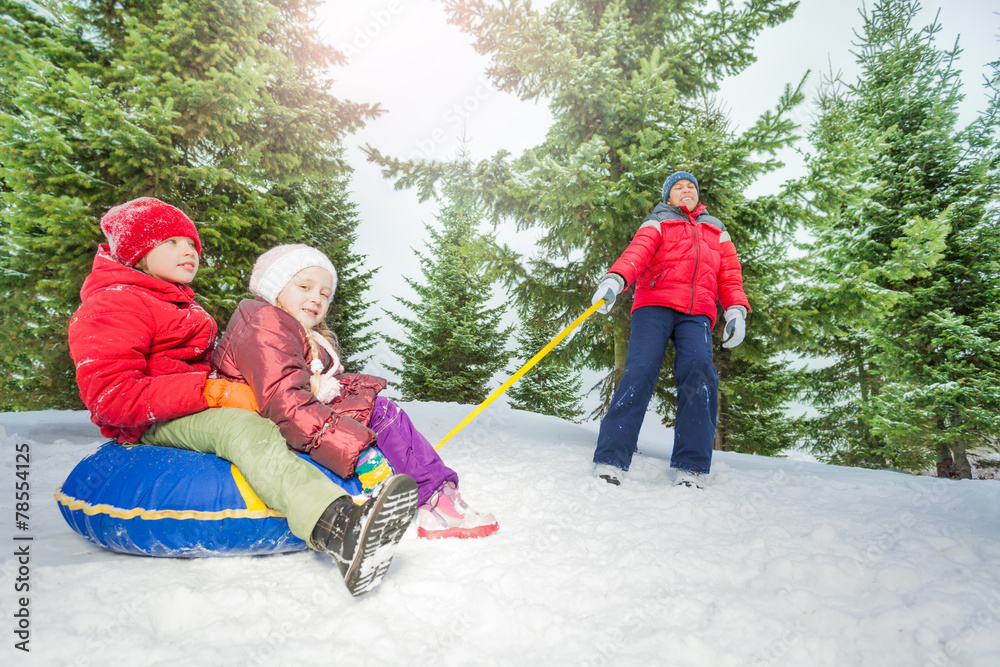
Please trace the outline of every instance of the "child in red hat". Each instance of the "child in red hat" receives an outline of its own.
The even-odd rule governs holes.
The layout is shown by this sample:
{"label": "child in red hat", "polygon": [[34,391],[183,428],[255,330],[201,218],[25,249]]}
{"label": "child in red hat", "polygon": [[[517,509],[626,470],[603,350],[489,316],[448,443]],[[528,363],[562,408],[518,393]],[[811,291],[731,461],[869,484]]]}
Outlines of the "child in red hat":
{"label": "child in red hat", "polygon": [[359,505],[312,464],[294,455],[273,423],[254,412],[224,407],[241,394],[254,400],[248,386],[210,378],[212,353],[218,331],[213,318],[196,303],[190,284],[197,273],[202,246],[194,223],[181,210],[152,197],[145,197],[111,208],[100,222],[108,243],[100,246],[81,291],[82,304],[69,323],[69,342],[81,398],[104,435],[122,442],[174,447],[215,454],[233,463],[264,503],[287,517],[291,531],[315,550],[329,553],[337,563],[350,592],[356,596],[375,588],[387,572],[395,545],[415,517],[418,487],[406,474],[390,477],[372,498]]}

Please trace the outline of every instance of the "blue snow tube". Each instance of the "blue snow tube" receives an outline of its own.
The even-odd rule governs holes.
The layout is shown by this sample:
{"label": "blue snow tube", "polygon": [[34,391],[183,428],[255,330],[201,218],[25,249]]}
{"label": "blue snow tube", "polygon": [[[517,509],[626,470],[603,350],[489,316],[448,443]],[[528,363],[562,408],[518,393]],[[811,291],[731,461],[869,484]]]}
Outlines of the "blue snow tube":
{"label": "blue snow tube", "polygon": [[[94,543],[116,552],[148,556],[192,558],[199,557],[255,555],[299,551],[307,548],[305,542],[292,534],[284,516],[265,506],[231,463],[212,454],[150,445],[123,446],[111,440],[77,464],[55,496],[64,517],[73,529]],[[356,476],[346,481],[300,453],[351,495],[363,492]]]}

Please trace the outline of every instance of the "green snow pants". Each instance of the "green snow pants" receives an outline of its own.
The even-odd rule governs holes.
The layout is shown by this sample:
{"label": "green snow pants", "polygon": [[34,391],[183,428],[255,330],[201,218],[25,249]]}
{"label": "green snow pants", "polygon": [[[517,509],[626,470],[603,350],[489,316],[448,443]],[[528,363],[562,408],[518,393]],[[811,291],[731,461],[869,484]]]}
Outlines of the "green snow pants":
{"label": "green snow pants", "polygon": [[141,444],[165,446],[214,454],[234,464],[260,499],[269,507],[283,514],[288,520],[291,532],[315,549],[310,535],[325,509],[337,498],[346,495],[345,491],[329,479],[315,466],[289,450],[276,425],[257,413],[235,408],[211,408],[191,415],[153,424],[140,439]]}

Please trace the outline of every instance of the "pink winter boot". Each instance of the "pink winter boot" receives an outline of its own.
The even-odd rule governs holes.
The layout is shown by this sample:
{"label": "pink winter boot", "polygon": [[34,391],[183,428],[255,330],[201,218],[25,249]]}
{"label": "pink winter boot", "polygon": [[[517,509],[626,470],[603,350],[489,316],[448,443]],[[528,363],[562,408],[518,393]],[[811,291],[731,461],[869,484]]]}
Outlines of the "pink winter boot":
{"label": "pink winter boot", "polygon": [[440,490],[436,491],[427,502],[418,508],[418,537],[433,539],[449,537],[474,538],[487,536],[497,531],[499,527],[495,518],[491,513],[481,514],[474,511],[463,501],[455,484],[449,481],[444,483]]}

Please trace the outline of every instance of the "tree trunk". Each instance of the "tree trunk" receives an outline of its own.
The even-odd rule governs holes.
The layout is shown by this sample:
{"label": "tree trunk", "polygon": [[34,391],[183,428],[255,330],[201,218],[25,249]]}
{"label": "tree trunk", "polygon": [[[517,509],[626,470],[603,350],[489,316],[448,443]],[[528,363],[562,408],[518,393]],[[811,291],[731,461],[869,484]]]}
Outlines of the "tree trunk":
{"label": "tree trunk", "polygon": [[966,453],[965,446],[962,442],[951,445],[941,444],[937,445],[937,454],[936,473],[937,477],[956,479],[973,479],[971,465]]}
{"label": "tree trunk", "polygon": [[967,457],[965,443],[955,442],[951,448],[953,453],[954,463],[954,479],[973,479],[970,461]]}
{"label": "tree trunk", "polygon": [[936,476],[940,478],[954,478],[953,461],[950,457],[938,459],[936,466]]}
{"label": "tree trunk", "polygon": [[[619,384],[626,365],[628,350],[628,346],[630,335],[630,317],[626,314],[624,318],[621,313],[616,313],[612,311],[613,323],[614,353],[614,388],[616,391]],[[623,303],[622,306],[627,305]]]}
{"label": "tree trunk", "polygon": [[728,402],[725,397],[720,393],[718,400],[719,410],[713,444],[713,450],[720,451],[731,451],[733,450],[723,425],[727,420],[722,417],[728,414]]}
{"label": "tree trunk", "polygon": [[715,434],[713,442],[713,450],[720,451],[731,451],[732,449],[728,443],[728,439],[725,435],[722,429],[717,428]]}

